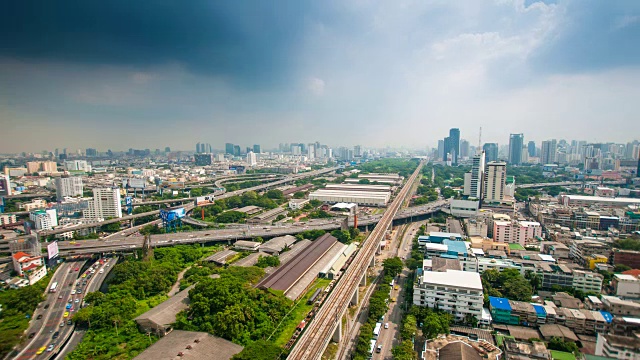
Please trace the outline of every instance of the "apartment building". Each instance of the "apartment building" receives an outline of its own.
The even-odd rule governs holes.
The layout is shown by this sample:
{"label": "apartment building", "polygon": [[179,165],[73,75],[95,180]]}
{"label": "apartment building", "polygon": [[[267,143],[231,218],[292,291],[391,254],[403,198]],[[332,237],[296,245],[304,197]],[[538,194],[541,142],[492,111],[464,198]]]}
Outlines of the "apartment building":
{"label": "apartment building", "polygon": [[41,209],[30,212],[29,219],[34,222],[35,229],[40,230],[51,230],[58,225],[57,214],[56,209]]}
{"label": "apartment building", "polygon": [[17,222],[17,218],[16,215],[10,214],[0,214],[0,225],[5,225],[12,224]]}
{"label": "apartment building", "polygon": [[88,209],[83,210],[83,216],[88,219],[97,219],[118,218],[122,217],[121,199],[120,190],[117,188],[93,188],[93,198],[89,200]]}
{"label": "apartment building", "polygon": [[37,209],[44,208],[47,206],[47,202],[43,199],[34,199],[32,202],[20,204],[19,208],[25,211],[31,211]]}
{"label": "apartment building", "polygon": [[494,241],[502,243],[517,243],[524,247],[528,241],[538,238],[541,238],[542,230],[540,223],[528,221],[493,221],[493,237]]}
{"label": "apartment building", "polygon": [[636,360],[640,359],[640,339],[636,337],[627,337],[608,334],[598,334],[595,351],[595,355],[614,359],[625,360]]}
{"label": "apartment building", "polygon": [[83,185],[82,178],[78,176],[74,177],[61,177],[55,179],[56,195],[57,201],[62,201],[66,197],[83,196]]}
{"label": "apartment building", "polygon": [[426,306],[432,308],[437,308],[449,312],[459,321],[463,320],[465,316],[471,315],[481,320],[483,303],[483,289],[479,273],[452,270],[448,270],[444,272],[424,272],[414,287],[413,304],[419,306]]}
{"label": "apartment building", "polygon": [[488,203],[498,203],[504,201],[506,180],[506,163],[502,162],[489,162],[486,166],[486,170],[484,184],[484,201]]}
{"label": "apartment building", "polygon": [[623,299],[640,299],[640,280],[635,276],[628,274],[615,274],[612,280],[612,285],[617,296]]}
{"label": "apartment building", "polygon": [[580,290],[585,293],[589,292],[599,294],[602,288],[603,276],[599,274],[588,271],[578,270],[573,270],[573,276],[572,287],[576,289]]}
{"label": "apartment building", "polygon": [[609,253],[610,245],[600,241],[585,239],[573,239],[569,248],[569,256],[577,262],[586,267],[591,255],[597,255]]}
{"label": "apartment building", "polygon": [[623,300],[617,297],[612,296],[602,295],[601,300],[604,306],[611,314],[619,316],[634,317],[640,317],[640,303],[633,302],[628,300]]}

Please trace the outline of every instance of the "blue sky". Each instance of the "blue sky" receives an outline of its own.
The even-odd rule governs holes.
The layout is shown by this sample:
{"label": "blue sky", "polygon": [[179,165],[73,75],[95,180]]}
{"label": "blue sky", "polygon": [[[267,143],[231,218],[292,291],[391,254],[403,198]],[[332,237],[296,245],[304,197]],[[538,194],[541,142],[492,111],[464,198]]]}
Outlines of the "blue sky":
{"label": "blue sky", "polygon": [[525,133],[525,141],[553,138],[627,142],[640,134],[640,1],[559,0],[546,2],[507,0],[485,1],[371,1],[365,0],[319,1],[180,1],[134,2],[117,0],[98,3],[77,0],[51,4],[32,1],[13,2],[4,6],[0,18],[0,114],[3,131],[0,152],[49,150],[58,147],[111,149],[171,147],[177,149],[193,149],[196,142],[208,142],[218,149],[226,142],[272,146],[282,142],[320,141],[334,146],[359,143],[368,146],[432,147],[452,127],[460,127],[463,138],[477,144],[479,126],[483,127],[483,142],[507,143],[509,133]]}

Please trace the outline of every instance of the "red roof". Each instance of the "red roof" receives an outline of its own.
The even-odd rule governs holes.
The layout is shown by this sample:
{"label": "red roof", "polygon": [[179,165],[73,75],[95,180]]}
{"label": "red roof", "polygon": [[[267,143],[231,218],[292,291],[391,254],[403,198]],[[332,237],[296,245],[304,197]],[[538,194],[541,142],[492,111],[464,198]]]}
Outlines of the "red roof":
{"label": "red roof", "polygon": [[15,260],[20,261],[20,259],[24,258],[25,257],[30,257],[30,255],[24,252],[18,252],[14,254],[13,257]]}
{"label": "red roof", "polygon": [[39,267],[39,265],[34,263],[22,269],[23,271],[27,271],[32,270]]}
{"label": "red roof", "polygon": [[633,270],[629,270],[622,272],[622,274],[635,276],[636,277],[640,278],[640,269],[631,269]]}

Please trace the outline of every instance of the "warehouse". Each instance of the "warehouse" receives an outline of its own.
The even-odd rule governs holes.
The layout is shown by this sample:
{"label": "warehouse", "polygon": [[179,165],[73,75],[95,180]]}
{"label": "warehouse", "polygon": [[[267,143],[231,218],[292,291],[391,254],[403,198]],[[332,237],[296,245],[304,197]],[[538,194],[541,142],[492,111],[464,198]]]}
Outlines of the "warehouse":
{"label": "warehouse", "polygon": [[231,359],[234,355],[242,351],[243,347],[221,338],[209,334],[205,332],[199,332],[177,330],[159,340],[137,356],[135,360],[154,360],[179,358],[184,359],[196,359],[227,360]]}
{"label": "warehouse", "polygon": [[265,253],[278,255],[281,252],[295,243],[297,240],[294,236],[288,235],[283,235],[285,236],[276,237],[270,240],[259,246],[259,251]]}
{"label": "warehouse", "polygon": [[281,266],[275,271],[258,283],[257,287],[264,289],[270,288],[276,290],[288,291],[320,258],[324,256],[326,252],[330,250],[337,241],[337,239],[329,234],[325,234],[314,241],[285,264]]}
{"label": "warehouse", "polygon": [[323,188],[326,190],[357,191],[378,192],[391,192],[391,186],[387,185],[380,185],[358,184],[352,184],[346,183],[344,184],[328,184]]}
{"label": "warehouse", "polygon": [[257,251],[258,249],[261,245],[261,243],[252,241],[240,240],[239,240],[234,243],[234,247],[236,250],[245,251]]}
{"label": "warehouse", "polygon": [[322,256],[285,292],[285,296],[291,300],[295,301],[302,297],[314,283],[318,276],[319,272],[323,269],[338,255],[345,251],[347,246],[339,242],[335,242],[323,256]]}
{"label": "warehouse", "polygon": [[309,198],[311,200],[317,200],[328,203],[341,203],[339,202],[355,203],[359,205],[372,206],[386,206],[390,199],[390,192],[353,191],[333,190],[321,189],[310,193]]}
{"label": "warehouse", "polygon": [[160,337],[164,336],[173,330],[173,325],[176,321],[176,317],[178,313],[188,308],[190,302],[188,296],[190,290],[196,285],[192,285],[187,288],[179,292],[175,295],[144,313],[134,319],[138,325],[142,332],[153,333]]}
{"label": "warehouse", "polygon": [[341,252],[336,255],[319,273],[318,276],[330,279],[335,279],[341,270],[344,265],[346,264],[350,257],[354,254],[358,247],[359,243],[352,243]]}

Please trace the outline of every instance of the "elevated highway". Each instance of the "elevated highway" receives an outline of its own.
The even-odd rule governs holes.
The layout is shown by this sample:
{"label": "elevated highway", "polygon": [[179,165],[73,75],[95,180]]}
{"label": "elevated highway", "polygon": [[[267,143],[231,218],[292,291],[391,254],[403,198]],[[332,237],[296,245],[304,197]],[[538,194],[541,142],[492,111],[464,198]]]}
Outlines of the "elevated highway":
{"label": "elevated highway", "polygon": [[387,209],[378,223],[355,256],[353,261],[338,281],[334,288],[291,350],[288,359],[320,359],[327,345],[332,338],[339,341],[341,334],[341,319],[350,303],[357,303],[358,285],[366,280],[366,269],[373,262],[375,253],[385,234],[392,224],[393,219],[399,210],[413,184],[418,177],[425,162],[421,162],[392,203]]}

